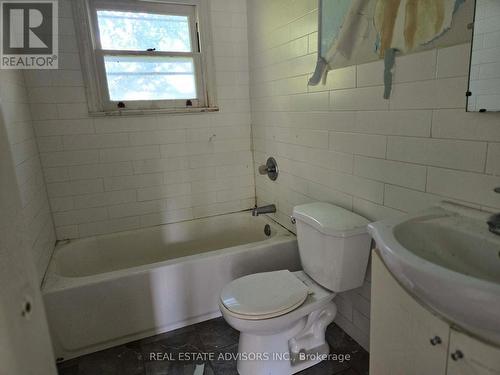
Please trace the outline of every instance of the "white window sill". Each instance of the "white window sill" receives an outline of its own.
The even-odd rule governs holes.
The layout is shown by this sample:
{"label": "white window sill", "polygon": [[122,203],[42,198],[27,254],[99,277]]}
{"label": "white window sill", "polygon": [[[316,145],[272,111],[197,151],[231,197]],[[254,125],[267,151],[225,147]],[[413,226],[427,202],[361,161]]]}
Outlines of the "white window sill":
{"label": "white window sill", "polygon": [[194,107],[192,108],[181,108],[159,109],[133,109],[115,110],[107,111],[89,112],[90,116],[100,117],[109,116],[139,116],[144,115],[167,114],[197,114],[201,113],[218,112],[220,107]]}

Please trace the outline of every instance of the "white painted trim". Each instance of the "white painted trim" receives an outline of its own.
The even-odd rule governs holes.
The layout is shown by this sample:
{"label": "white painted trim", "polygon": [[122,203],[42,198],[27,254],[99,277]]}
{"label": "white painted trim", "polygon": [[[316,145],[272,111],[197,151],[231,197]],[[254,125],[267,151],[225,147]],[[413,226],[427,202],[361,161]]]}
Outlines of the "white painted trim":
{"label": "white painted trim", "polygon": [[[212,32],[210,18],[209,2],[200,0],[175,0],[175,3],[169,1],[119,0],[123,6],[119,9],[148,10],[161,11],[165,5],[169,8],[167,13],[186,13],[184,9],[173,10],[176,5],[186,5],[195,6],[195,14],[190,16],[193,52],[181,54],[192,56],[195,62],[197,98],[193,103],[193,107],[183,107],[184,100],[146,101],[132,101],[127,103],[126,109],[122,110],[118,109],[115,103],[109,100],[105,73],[101,55],[104,51],[98,46],[99,42],[97,23],[94,16],[93,4],[111,4],[116,7],[117,2],[109,2],[105,0],[76,0],[74,4],[74,17],[83,75],[88,103],[89,114],[98,116],[107,115],[130,115],[157,113],[189,113],[210,112],[218,110],[216,93],[215,76],[215,67],[213,55]],[[164,52],[152,53],[140,51],[122,51],[123,54],[152,55],[162,56],[176,54]],[[199,42],[201,51],[198,52],[197,27],[199,31]]]}

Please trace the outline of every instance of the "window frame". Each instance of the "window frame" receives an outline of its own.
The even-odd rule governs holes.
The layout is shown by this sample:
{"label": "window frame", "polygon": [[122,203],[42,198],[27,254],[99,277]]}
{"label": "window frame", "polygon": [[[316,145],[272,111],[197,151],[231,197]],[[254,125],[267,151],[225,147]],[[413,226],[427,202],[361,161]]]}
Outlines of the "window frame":
{"label": "window frame", "polygon": [[[88,105],[90,114],[98,115],[131,114],[157,112],[196,112],[217,111],[214,80],[214,70],[210,29],[209,13],[206,0],[172,0],[176,2],[153,0],[76,0],[74,9],[82,68],[86,88]],[[110,101],[104,62],[104,56],[144,56],[159,57],[180,56],[193,58],[197,96],[197,99],[158,100],[145,100],[123,101],[125,108],[118,107],[119,101]],[[97,18],[97,10],[109,10],[138,12],[159,14],[188,16],[190,24],[191,52],[142,51],[106,50],[102,49]],[[187,105],[187,100],[191,100],[192,106]]]}

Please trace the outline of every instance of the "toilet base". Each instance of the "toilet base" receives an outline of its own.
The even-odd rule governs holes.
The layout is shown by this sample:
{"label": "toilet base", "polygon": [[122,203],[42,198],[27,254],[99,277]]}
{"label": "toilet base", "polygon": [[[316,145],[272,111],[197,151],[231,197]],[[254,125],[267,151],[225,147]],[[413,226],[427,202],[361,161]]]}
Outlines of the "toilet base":
{"label": "toilet base", "polygon": [[238,351],[237,370],[240,375],[291,375],[310,367],[322,361],[329,352],[329,347],[325,337],[325,332],[328,325],[334,320],[337,309],[332,301],[318,310],[312,312],[281,332],[268,334],[240,332]]}

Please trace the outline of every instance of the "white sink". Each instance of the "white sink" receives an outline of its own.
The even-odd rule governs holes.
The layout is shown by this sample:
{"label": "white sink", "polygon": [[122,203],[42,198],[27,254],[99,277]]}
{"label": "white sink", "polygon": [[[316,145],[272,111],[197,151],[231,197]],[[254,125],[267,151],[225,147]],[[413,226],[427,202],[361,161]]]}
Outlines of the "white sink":
{"label": "white sink", "polygon": [[369,231],[375,240],[385,263],[392,273],[409,292],[438,313],[455,324],[472,333],[494,342],[500,345],[500,237],[489,232],[486,222],[491,213],[479,211],[448,203],[443,203],[438,206],[416,214],[370,224]]}

